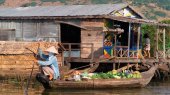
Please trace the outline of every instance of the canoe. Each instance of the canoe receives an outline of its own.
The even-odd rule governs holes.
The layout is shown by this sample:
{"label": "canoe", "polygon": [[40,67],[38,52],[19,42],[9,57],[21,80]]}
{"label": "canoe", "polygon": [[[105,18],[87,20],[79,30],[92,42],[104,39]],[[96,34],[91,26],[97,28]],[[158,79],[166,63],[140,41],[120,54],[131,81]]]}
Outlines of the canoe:
{"label": "canoe", "polygon": [[[60,69],[60,73],[61,75],[60,76],[61,80],[63,76],[73,75],[75,71],[77,71],[81,73],[81,72],[85,72],[89,73],[93,72],[98,68],[99,64],[100,63],[92,63],[94,64],[85,65],[87,66],[77,67],[79,68],[68,70],[70,71],[66,70],[69,68],[66,66],[61,66]],[[40,82],[43,86],[46,90],[47,89],[51,88],[50,83],[50,82],[47,76],[46,76],[40,72],[39,71],[36,75],[36,80]],[[86,67],[85,69],[81,70],[76,70],[82,68],[83,68]]]}
{"label": "canoe", "polygon": [[81,88],[85,89],[88,88],[86,89],[93,88],[91,89],[106,88],[110,88],[121,87],[119,88],[126,87],[145,87],[151,80],[154,75],[155,72],[157,68],[157,66],[152,66],[149,70],[141,73],[142,77],[143,78],[139,78],[123,79],[92,79],[85,81],[71,81],[57,80],[50,82],[51,87],[54,88]]}
{"label": "canoe", "polygon": [[[95,62],[97,63],[92,63],[88,65],[83,66],[72,69],[68,71],[63,72],[60,74],[66,76],[69,75],[73,75],[74,72],[77,71],[81,73],[85,72],[90,73],[94,72],[99,66],[99,63]],[[83,68],[85,68],[81,70],[77,70],[80,69]]]}

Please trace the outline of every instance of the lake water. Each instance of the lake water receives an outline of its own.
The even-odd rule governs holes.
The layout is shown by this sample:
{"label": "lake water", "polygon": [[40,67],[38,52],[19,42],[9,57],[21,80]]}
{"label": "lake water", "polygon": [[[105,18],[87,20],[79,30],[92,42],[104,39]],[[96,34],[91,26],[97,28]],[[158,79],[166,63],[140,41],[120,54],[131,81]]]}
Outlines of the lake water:
{"label": "lake water", "polygon": [[[91,90],[87,90],[69,89],[60,89],[45,90],[39,85],[33,85],[35,84],[30,85],[29,89],[28,90],[28,95],[170,95],[170,81],[153,81],[149,85],[144,88],[130,88],[124,89],[120,88],[114,89],[109,89]],[[1,83],[0,86],[0,95],[24,95],[24,90],[22,86],[11,84]]]}

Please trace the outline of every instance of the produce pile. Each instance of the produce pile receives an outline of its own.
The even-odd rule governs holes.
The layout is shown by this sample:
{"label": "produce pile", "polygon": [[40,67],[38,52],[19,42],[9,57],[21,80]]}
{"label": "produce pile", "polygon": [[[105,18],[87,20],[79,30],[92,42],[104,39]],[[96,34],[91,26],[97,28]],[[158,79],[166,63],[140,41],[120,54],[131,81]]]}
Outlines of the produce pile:
{"label": "produce pile", "polygon": [[112,78],[119,79],[134,78],[141,78],[142,77],[140,72],[138,71],[133,72],[127,71],[127,70],[122,72],[118,72],[115,70],[111,71],[110,71],[106,73],[96,73],[90,77],[93,79],[108,79]]}
{"label": "produce pile", "polygon": [[141,73],[138,71],[133,71],[125,70],[121,72],[117,72],[117,70],[113,70],[111,71],[110,71],[106,73],[100,72],[102,73],[89,73],[85,72],[81,73],[76,72],[72,78],[74,81],[78,81],[92,79],[122,79],[137,78],[142,78]]}

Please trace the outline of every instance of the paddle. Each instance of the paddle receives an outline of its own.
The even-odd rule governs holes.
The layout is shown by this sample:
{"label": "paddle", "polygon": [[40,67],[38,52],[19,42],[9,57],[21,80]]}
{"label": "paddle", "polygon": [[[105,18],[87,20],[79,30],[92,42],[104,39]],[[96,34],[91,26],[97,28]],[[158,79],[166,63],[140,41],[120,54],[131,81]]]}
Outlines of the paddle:
{"label": "paddle", "polygon": [[131,64],[126,66],[125,66],[121,68],[117,69],[117,72],[120,72],[126,69],[133,67],[133,66],[137,64]]}
{"label": "paddle", "polygon": [[64,73],[65,76],[70,74],[77,70],[78,69],[79,69],[93,65],[98,64],[101,62],[102,62],[113,59],[115,57],[110,57],[112,58],[102,60],[97,62],[86,65],[79,67],[69,70],[65,75]]}
{"label": "paddle", "polygon": [[70,74],[77,70],[78,69],[79,69],[90,66],[90,65],[99,64],[97,63],[93,63],[79,67],[69,70],[65,75],[64,73],[65,76]]}
{"label": "paddle", "polygon": [[[33,69],[34,71],[34,66],[35,62],[33,62],[33,64],[31,72],[28,80],[27,79],[27,84],[25,89],[24,90],[24,95],[28,95],[28,88],[32,77]],[[35,53],[35,52],[28,48],[25,49],[27,49],[33,53],[36,58],[39,56]],[[40,45],[39,43],[38,47],[38,49]]]}
{"label": "paddle", "polygon": [[34,68],[34,61],[33,64],[32,68],[31,73],[28,80],[27,79],[27,84],[25,89],[24,90],[24,95],[28,95],[28,89],[32,76],[32,75]]}

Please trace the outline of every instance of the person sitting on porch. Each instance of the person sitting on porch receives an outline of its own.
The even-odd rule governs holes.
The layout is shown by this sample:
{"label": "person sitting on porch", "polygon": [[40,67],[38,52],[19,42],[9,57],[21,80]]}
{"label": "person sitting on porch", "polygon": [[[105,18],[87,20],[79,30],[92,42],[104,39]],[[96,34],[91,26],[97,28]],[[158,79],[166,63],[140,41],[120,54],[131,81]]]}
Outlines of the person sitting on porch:
{"label": "person sitting on porch", "polygon": [[144,53],[144,57],[146,57],[150,58],[150,39],[148,34],[146,34],[148,33],[144,34],[145,42]]}
{"label": "person sitting on porch", "polygon": [[59,53],[58,52],[54,46],[50,47],[46,50],[44,51],[48,54],[47,55],[43,53],[41,49],[39,47],[38,51],[38,55],[39,55],[41,59],[44,59],[44,61],[40,60],[37,61],[38,63],[41,67],[43,74],[49,77],[49,80],[56,79],[60,77],[58,64],[57,59],[55,55]]}

